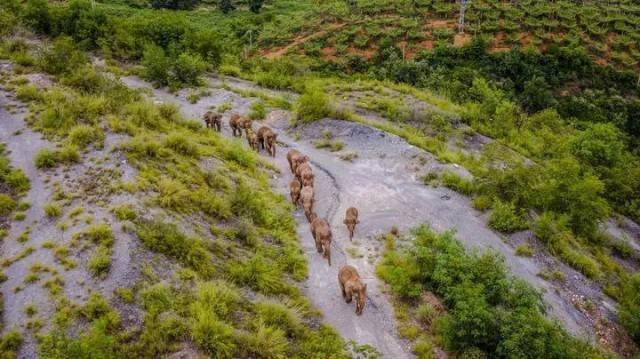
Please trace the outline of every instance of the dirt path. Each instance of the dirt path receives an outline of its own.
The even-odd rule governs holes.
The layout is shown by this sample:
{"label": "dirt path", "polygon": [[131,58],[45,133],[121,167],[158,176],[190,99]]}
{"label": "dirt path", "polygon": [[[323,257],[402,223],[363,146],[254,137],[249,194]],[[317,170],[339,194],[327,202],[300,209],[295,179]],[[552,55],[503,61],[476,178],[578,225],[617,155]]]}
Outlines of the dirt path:
{"label": "dirt path", "polygon": [[[582,313],[576,309],[567,297],[556,291],[556,287],[538,276],[542,266],[533,259],[516,256],[513,249],[501,236],[486,227],[486,217],[471,207],[469,199],[448,189],[425,186],[420,179],[426,170],[448,166],[439,163],[428,153],[406,143],[403,139],[357,123],[326,119],[300,128],[290,128],[288,111],[274,111],[268,115],[264,123],[276,129],[284,147],[295,148],[310,156],[316,177],[316,211],[331,222],[334,239],[332,250],[334,264],[330,267],[316,252],[307,221],[300,209],[294,214],[298,223],[298,233],[309,264],[309,277],[305,284],[306,293],[316,307],[322,311],[325,321],[338,330],[343,337],[374,346],[387,358],[411,357],[410,351],[405,342],[397,337],[392,309],[375,275],[375,262],[381,253],[383,245],[377,238],[396,224],[402,231],[427,222],[437,231],[455,229],[460,240],[467,248],[484,250],[491,249],[502,254],[513,273],[544,292],[544,298],[550,309],[550,316],[558,318],[571,333],[593,338],[593,329]],[[224,89],[214,89],[211,95],[194,104],[187,102],[185,90],[175,95],[162,90],[153,90],[154,97],[157,101],[176,103],[186,117],[199,118],[210,108],[228,102],[232,104],[232,112],[246,113],[254,99],[242,97]],[[338,269],[345,263],[355,265],[368,283],[369,299],[363,315],[356,318],[353,306],[342,302],[336,278]],[[331,131],[335,138],[343,141],[347,150],[356,152],[358,156],[352,163],[339,158],[338,154],[315,148],[313,142],[321,137],[325,130]],[[273,161],[281,173],[274,177],[274,185],[283,195],[288,195],[288,184],[291,178],[285,156],[287,148],[280,147],[278,155]],[[351,206],[359,208],[361,220],[353,242],[349,242],[346,228],[342,222],[345,210]],[[150,87],[144,82],[132,77],[123,79],[130,87]],[[227,114],[223,132],[228,135]]]}

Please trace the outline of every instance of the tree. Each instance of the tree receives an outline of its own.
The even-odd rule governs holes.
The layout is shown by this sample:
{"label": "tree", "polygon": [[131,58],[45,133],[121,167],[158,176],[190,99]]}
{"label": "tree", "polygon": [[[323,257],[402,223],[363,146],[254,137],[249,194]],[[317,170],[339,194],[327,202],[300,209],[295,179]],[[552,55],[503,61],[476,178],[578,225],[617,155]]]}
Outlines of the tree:
{"label": "tree", "polygon": [[629,331],[636,342],[640,342],[640,274],[635,274],[623,287],[619,308],[619,316],[622,323]]}
{"label": "tree", "polygon": [[618,164],[622,159],[625,147],[621,134],[614,124],[607,123],[591,124],[586,130],[582,132],[571,141],[571,150],[574,155],[583,161],[595,167],[603,166],[604,167],[612,167]]}
{"label": "tree", "polygon": [[263,5],[264,1],[265,0],[249,0],[249,6],[250,10],[254,13],[259,13],[259,12]]}
{"label": "tree", "polygon": [[218,6],[219,10],[226,14],[235,9],[235,7],[232,2],[232,0],[218,0]]}
{"label": "tree", "polygon": [[49,33],[51,26],[51,17],[47,0],[29,0],[27,3],[23,13],[23,18],[25,23],[35,31],[35,32],[45,34]]}
{"label": "tree", "polygon": [[192,9],[198,4],[199,0],[152,0],[151,3],[152,7],[157,8],[164,8],[176,10],[187,10]]}

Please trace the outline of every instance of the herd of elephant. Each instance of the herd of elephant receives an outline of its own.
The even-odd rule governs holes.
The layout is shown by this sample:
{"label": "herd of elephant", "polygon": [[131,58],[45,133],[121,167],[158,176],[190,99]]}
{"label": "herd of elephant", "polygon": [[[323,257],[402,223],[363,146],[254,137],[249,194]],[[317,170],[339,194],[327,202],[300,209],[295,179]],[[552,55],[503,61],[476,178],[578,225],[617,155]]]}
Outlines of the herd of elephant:
{"label": "herd of elephant", "polygon": [[[315,241],[317,251],[331,264],[331,252],[332,232],[328,221],[317,216],[314,210],[314,175],[310,163],[310,158],[296,150],[292,148],[287,154],[287,158],[291,171],[294,176],[290,183],[290,193],[292,202],[296,207],[300,204],[310,225],[311,233]],[[241,137],[244,130],[249,146],[257,152],[262,148],[273,158],[276,154],[276,143],[277,135],[271,128],[264,126],[260,127],[256,134],[253,130],[252,120],[236,113],[230,115],[229,123],[233,136]],[[346,264],[339,270],[338,279],[343,297],[348,304],[356,297],[356,314],[361,315],[366,301],[366,293],[367,285],[363,283],[356,268]],[[358,211],[355,207],[351,207],[346,210],[344,222],[349,232],[350,240],[352,240],[356,226],[359,222],[358,217]],[[211,128],[218,132],[221,132],[223,115],[209,110],[204,115],[204,121],[207,128]]]}

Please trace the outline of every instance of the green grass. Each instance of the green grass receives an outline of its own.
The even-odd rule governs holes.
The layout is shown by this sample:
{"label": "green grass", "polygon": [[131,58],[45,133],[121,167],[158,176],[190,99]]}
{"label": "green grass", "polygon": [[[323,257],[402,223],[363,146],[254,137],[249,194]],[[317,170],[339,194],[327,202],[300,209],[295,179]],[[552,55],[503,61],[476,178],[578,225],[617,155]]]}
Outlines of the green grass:
{"label": "green grass", "polygon": [[51,218],[59,217],[62,213],[62,209],[58,203],[52,202],[53,203],[48,203],[43,206],[43,209],[46,215]]}

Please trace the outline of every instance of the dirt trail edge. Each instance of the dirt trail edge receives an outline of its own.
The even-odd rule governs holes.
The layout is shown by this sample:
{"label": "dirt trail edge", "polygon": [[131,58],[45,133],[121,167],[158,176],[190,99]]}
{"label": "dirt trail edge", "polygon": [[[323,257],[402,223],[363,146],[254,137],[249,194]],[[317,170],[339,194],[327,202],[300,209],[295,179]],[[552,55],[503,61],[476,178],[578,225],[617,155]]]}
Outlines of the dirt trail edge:
{"label": "dirt trail edge", "polygon": [[[513,273],[544,292],[544,298],[550,309],[550,315],[559,319],[569,331],[575,334],[592,336],[592,330],[582,313],[556,292],[550,284],[537,276],[542,268],[530,258],[516,256],[513,249],[497,234],[488,228],[482,214],[471,207],[469,199],[445,188],[435,188],[424,185],[420,179],[424,169],[447,166],[436,161],[431,154],[408,144],[403,139],[357,123],[326,119],[298,128],[290,128],[289,112],[277,110],[270,113],[263,123],[277,130],[280,146],[273,162],[281,172],[273,178],[274,186],[283,194],[288,195],[288,184],[292,177],[286,159],[287,148],[295,148],[310,156],[316,179],[316,210],[320,216],[328,219],[333,230],[332,267],[317,254],[307,221],[299,208],[295,214],[301,243],[309,264],[309,276],[305,284],[305,291],[315,306],[323,312],[325,322],[331,325],[344,337],[362,344],[370,344],[388,358],[412,357],[406,342],[398,338],[392,308],[375,273],[375,263],[381,254],[383,245],[377,238],[396,224],[402,231],[427,222],[437,231],[455,229],[457,236],[467,248],[483,250],[491,249],[502,254]],[[257,99],[245,98],[224,89],[212,89],[212,93],[195,104],[186,100],[186,90],[174,95],[163,90],[153,89],[155,100],[177,104],[185,116],[197,119],[210,108],[229,101],[233,109],[225,114],[223,132],[228,135],[228,117],[231,112],[248,113],[250,104]],[[356,266],[368,286],[369,297],[362,316],[355,316],[355,305],[343,303],[338,286],[337,274],[340,267],[347,263]],[[345,143],[345,151],[357,152],[357,158],[351,162],[340,159],[339,154],[316,148],[313,141],[321,138],[326,130]],[[347,229],[342,222],[346,208],[356,206],[361,214],[353,242],[349,241]],[[127,77],[122,80],[133,88],[151,88],[148,83],[133,77]]]}

